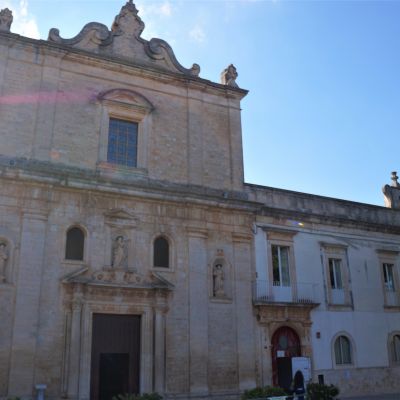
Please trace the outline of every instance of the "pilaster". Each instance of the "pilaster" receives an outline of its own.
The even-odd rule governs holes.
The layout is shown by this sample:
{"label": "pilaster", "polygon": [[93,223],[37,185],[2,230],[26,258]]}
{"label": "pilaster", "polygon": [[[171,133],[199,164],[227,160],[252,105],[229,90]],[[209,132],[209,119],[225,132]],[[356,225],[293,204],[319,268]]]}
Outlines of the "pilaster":
{"label": "pilaster", "polygon": [[189,313],[190,333],[190,392],[195,395],[204,395],[208,394],[208,306],[209,296],[207,274],[207,232],[204,230],[193,229],[188,231],[189,267],[189,299],[190,309]]}
{"label": "pilaster", "polygon": [[81,357],[81,325],[82,317],[83,297],[81,291],[79,290],[74,293],[74,297],[72,303],[71,327],[70,340],[68,378],[68,387],[67,391],[69,399],[77,399],[79,394],[80,361]]}
{"label": "pilaster", "polygon": [[18,271],[16,300],[11,353],[11,365],[9,377],[9,393],[18,396],[32,396],[34,388],[34,378],[36,347],[38,335],[41,285],[44,254],[45,247],[47,214],[37,212],[33,213],[25,212],[22,218],[21,245],[19,266]]}
{"label": "pilaster", "polygon": [[237,233],[233,233],[232,238],[234,249],[235,271],[235,288],[236,314],[241,317],[237,319],[237,356],[240,390],[245,390],[256,386],[255,355],[255,339],[254,320],[252,306],[252,295],[251,291],[252,283],[252,253],[251,249],[252,239],[252,235]]}

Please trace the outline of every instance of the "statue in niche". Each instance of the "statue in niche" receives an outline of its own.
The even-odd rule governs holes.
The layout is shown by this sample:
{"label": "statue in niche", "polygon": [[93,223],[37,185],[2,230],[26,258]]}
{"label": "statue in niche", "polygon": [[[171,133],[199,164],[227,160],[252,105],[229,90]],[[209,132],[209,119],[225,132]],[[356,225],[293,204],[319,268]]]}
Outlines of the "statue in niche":
{"label": "statue in niche", "polygon": [[124,237],[121,235],[116,237],[115,242],[113,247],[112,264],[113,267],[116,268],[126,267],[127,259],[127,250],[125,241]]}
{"label": "statue in niche", "polygon": [[5,272],[6,264],[8,257],[8,255],[6,245],[3,241],[1,244],[0,242],[0,282],[4,282],[5,280]]}
{"label": "statue in niche", "polygon": [[12,11],[7,8],[6,8],[0,11],[0,31],[10,32],[11,25],[13,21],[13,18]]}
{"label": "statue in niche", "polygon": [[238,86],[236,82],[238,75],[237,71],[234,65],[230,64],[227,68],[222,71],[221,76],[221,83],[228,86],[237,88]]}
{"label": "statue in niche", "polygon": [[225,280],[223,265],[219,263],[214,265],[213,270],[213,296],[216,297],[223,297],[225,296],[224,285],[224,278]]}

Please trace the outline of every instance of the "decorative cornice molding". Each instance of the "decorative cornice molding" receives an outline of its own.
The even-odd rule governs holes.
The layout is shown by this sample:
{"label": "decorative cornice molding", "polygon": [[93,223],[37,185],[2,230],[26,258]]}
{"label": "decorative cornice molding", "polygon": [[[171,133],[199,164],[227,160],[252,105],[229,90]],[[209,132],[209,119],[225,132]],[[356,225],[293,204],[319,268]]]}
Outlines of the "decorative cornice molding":
{"label": "decorative cornice molding", "polygon": [[319,243],[321,247],[327,250],[331,250],[338,251],[338,250],[343,251],[347,250],[347,249],[349,246],[345,244],[337,243],[326,242],[320,241]]}
{"label": "decorative cornice molding", "polygon": [[400,248],[398,247],[394,248],[382,248],[376,249],[376,252],[380,255],[382,256],[383,255],[395,257],[400,253]]}
{"label": "decorative cornice molding", "polygon": [[252,241],[253,240],[253,236],[254,235],[241,232],[233,232],[232,235],[232,241],[234,242],[238,242],[247,243]]}
{"label": "decorative cornice molding", "polygon": [[112,287],[117,287],[135,289],[168,290],[173,290],[174,285],[165,279],[153,274],[149,277],[139,274],[136,270],[120,268],[105,267],[90,273],[89,268],[83,268],[73,272],[61,278],[61,282],[68,285],[81,285],[82,288],[87,286]]}
{"label": "decorative cornice molding", "polygon": [[189,237],[196,238],[207,239],[208,237],[208,230],[203,228],[197,227],[188,226],[186,229],[186,231]]}
{"label": "decorative cornice molding", "polygon": [[177,86],[188,88],[195,90],[212,93],[229,99],[233,99],[238,102],[248,94],[248,90],[225,85],[207,80],[200,77],[187,75],[175,70],[160,70],[154,63],[145,65],[129,59],[123,58],[102,52],[98,53],[80,48],[65,45],[51,41],[33,39],[16,34],[0,30],[0,41],[11,47],[16,44],[27,47],[32,46],[35,54],[39,54],[44,57],[50,56],[67,61],[80,63],[83,66],[97,67],[103,70],[116,71],[137,76],[167,84],[172,83]]}

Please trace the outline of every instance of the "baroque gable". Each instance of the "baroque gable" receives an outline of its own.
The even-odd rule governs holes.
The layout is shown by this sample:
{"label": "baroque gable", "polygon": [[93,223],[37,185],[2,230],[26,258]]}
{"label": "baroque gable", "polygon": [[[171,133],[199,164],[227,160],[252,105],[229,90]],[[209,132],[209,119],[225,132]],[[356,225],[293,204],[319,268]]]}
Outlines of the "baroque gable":
{"label": "baroque gable", "polygon": [[148,41],[140,37],[145,25],[138,15],[138,11],[132,1],[133,0],[129,0],[122,8],[120,12],[115,18],[111,30],[102,23],[92,22],[85,25],[78,35],[70,39],[65,39],[61,37],[58,29],[52,28],[49,32],[48,41],[99,54],[129,61],[139,65],[176,73],[197,77],[200,72],[200,67],[197,63],[188,69],[182,66],[176,58],[172,49],[168,43],[163,40],[155,38]]}

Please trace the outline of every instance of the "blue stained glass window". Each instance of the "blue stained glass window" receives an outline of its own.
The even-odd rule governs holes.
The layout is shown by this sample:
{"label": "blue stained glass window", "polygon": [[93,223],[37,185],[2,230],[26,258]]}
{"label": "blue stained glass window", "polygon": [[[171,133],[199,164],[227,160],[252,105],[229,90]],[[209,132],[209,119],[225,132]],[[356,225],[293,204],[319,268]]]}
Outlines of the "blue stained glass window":
{"label": "blue stained glass window", "polygon": [[109,127],[108,145],[107,162],[132,167],[137,167],[137,146],[138,124],[134,122],[126,121],[113,118],[110,118]]}

